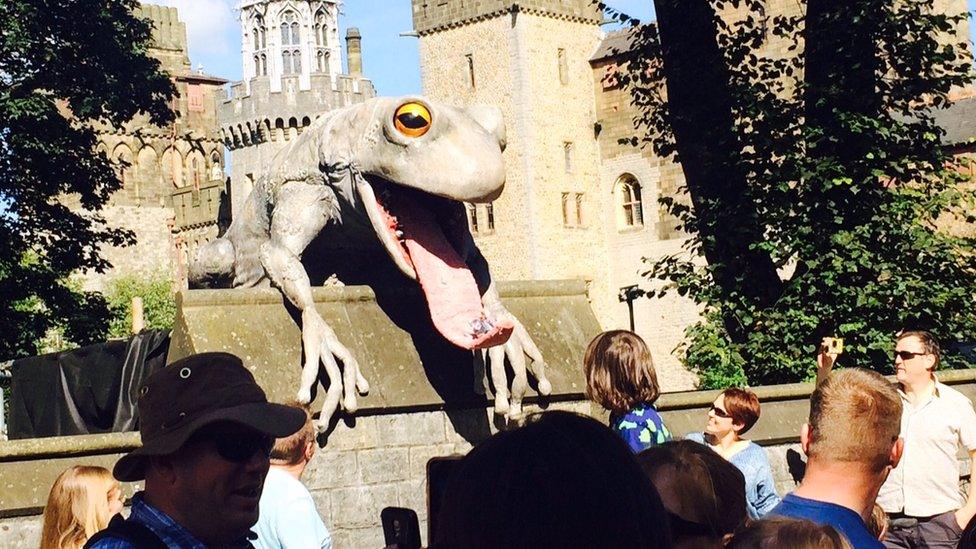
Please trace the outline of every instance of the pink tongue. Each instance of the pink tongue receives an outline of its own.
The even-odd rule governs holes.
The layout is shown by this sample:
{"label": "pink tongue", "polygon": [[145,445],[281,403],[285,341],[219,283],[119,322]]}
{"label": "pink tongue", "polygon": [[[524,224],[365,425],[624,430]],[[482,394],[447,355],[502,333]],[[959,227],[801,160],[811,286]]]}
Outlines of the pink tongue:
{"label": "pink tongue", "polygon": [[498,345],[507,341],[515,327],[510,321],[501,319],[488,321],[482,306],[480,293],[470,270],[447,240],[439,225],[434,221],[430,212],[416,203],[411,197],[399,194],[394,198],[396,219],[386,209],[384,205],[378,203],[391,231],[398,229],[404,232],[404,245],[427,301],[434,326],[450,342],[464,349],[478,349]]}

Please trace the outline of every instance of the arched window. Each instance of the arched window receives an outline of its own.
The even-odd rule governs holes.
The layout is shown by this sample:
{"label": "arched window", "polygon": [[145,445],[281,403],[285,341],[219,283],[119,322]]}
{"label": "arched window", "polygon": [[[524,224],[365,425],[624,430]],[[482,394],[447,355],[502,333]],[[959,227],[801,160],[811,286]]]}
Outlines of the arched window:
{"label": "arched window", "polygon": [[212,151],[210,159],[211,164],[210,181],[223,181],[223,170],[221,165],[221,161],[220,154],[216,151]]}
{"label": "arched window", "polygon": [[268,74],[267,63],[267,58],[266,54],[261,54],[260,59],[260,65],[261,69],[260,74],[262,75],[266,75]]}
{"label": "arched window", "polygon": [[643,212],[641,190],[640,184],[631,174],[624,174],[617,181],[614,192],[616,198],[618,229],[624,229],[634,227],[639,227],[643,225]]}
{"label": "arched window", "polygon": [[292,55],[291,51],[283,51],[283,70],[284,74],[293,74]]}
{"label": "arched window", "polygon": [[116,174],[124,188],[128,188],[132,182],[133,157],[131,151],[128,146],[124,144],[120,144],[115,149],[113,153],[113,157]]}
{"label": "arched window", "polygon": [[326,72],[325,66],[325,52],[321,50],[317,52],[316,62],[317,60],[317,72]]}
{"label": "arched window", "polygon": [[326,16],[324,12],[320,10],[316,13],[314,27],[316,46],[322,47],[326,46],[327,31]]}
{"label": "arched window", "polygon": [[284,14],[282,18],[281,30],[282,34],[282,46],[296,46],[300,44],[300,33],[298,20],[294,12],[289,11]]}
{"label": "arched window", "polygon": [[301,53],[299,49],[300,41],[300,30],[298,20],[294,12],[288,11],[282,17],[282,21],[281,25],[283,72],[285,74],[299,74],[301,71]]}
{"label": "arched window", "polygon": [[266,49],[265,24],[262,15],[256,15],[253,20],[252,27],[253,48],[255,52]]}

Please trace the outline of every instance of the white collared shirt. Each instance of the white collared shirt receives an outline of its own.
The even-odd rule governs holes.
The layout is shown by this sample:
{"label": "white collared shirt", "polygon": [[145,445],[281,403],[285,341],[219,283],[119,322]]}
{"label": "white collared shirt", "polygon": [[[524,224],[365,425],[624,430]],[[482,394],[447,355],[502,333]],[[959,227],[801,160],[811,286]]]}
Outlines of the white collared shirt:
{"label": "white collared shirt", "polygon": [[970,452],[976,449],[976,412],[971,401],[966,396],[936,380],[934,392],[926,402],[913,407],[902,388],[897,387],[903,403],[901,422],[901,436],[904,440],[904,452],[898,466],[893,470],[880,490],[877,501],[887,513],[899,512],[916,517],[926,517],[956,510],[964,504],[966,498],[960,488],[958,453],[960,445]]}

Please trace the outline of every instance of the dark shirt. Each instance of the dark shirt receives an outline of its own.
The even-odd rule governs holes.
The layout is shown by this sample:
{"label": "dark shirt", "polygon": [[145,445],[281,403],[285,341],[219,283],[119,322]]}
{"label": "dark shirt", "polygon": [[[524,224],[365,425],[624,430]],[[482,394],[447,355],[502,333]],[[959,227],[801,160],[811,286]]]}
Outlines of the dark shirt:
{"label": "dark shirt", "polygon": [[855,549],[884,549],[884,545],[869,532],[861,517],[855,511],[839,505],[803,498],[791,493],[784,497],[781,503],[772,510],[770,515],[774,515],[809,520],[815,523],[832,526],[841,534],[846,537]]}
{"label": "dark shirt", "polygon": [[[138,492],[133,497],[131,510],[128,521],[133,521],[147,527],[170,549],[207,549],[206,545],[197,539],[188,531],[166,514],[145,501],[143,492]],[[94,543],[90,549],[138,549],[134,544],[126,540],[109,536]],[[231,548],[251,548],[252,546],[247,539],[242,539],[225,547]]]}

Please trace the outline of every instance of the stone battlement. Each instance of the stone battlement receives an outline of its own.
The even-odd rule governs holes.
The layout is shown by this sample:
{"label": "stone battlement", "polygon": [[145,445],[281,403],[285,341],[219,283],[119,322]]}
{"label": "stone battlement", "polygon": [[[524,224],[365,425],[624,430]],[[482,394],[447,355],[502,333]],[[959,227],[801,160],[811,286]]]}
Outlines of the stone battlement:
{"label": "stone battlement", "polygon": [[550,0],[522,0],[514,2],[510,0],[412,0],[414,29],[421,35],[512,13],[524,12],[572,21],[598,23],[603,20],[602,11],[590,0],[563,0],[557,3]]}
{"label": "stone battlement", "polygon": [[258,77],[250,80],[249,86],[244,82],[238,82],[232,85],[229,96],[224,98],[219,105],[219,118],[221,122],[221,138],[226,146],[233,150],[268,141],[286,140],[303,130],[316,118],[325,112],[361,102],[376,95],[374,87],[369,80],[358,76],[344,75],[312,74],[310,90],[299,90],[298,76],[284,77],[282,91],[272,91],[268,77]]}
{"label": "stone battlement", "polygon": [[135,15],[143,19],[148,19],[152,25],[152,37],[153,49],[160,50],[153,53],[160,60],[165,71],[171,73],[176,73],[190,68],[186,35],[186,26],[179,18],[177,8],[148,4],[143,4],[134,10]]}

